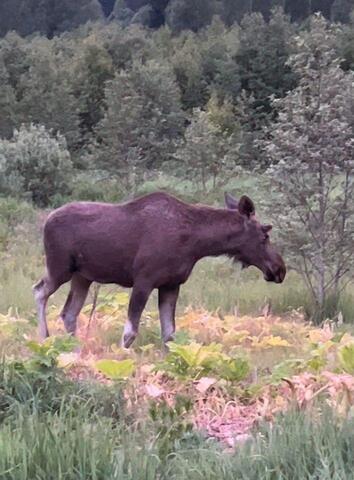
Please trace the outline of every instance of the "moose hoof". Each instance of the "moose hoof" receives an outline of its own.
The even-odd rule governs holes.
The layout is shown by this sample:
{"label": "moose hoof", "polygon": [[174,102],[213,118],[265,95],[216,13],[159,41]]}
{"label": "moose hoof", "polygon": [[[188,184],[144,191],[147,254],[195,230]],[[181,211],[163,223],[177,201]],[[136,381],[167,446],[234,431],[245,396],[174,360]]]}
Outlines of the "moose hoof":
{"label": "moose hoof", "polygon": [[134,332],[130,332],[123,335],[122,344],[123,347],[125,348],[129,348],[134,341],[137,335],[138,334]]}

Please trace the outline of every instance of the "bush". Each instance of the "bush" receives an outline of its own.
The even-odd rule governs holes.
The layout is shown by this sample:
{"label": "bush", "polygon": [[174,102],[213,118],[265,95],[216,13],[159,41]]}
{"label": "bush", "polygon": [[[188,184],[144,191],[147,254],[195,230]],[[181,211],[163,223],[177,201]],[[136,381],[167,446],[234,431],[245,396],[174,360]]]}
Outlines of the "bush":
{"label": "bush", "polygon": [[23,202],[19,202],[15,199],[6,198],[4,199],[0,199],[0,249],[5,248],[13,233],[15,228],[20,224],[30,222],[28,223],[33,223],[35,216],[35,210],[27,203]]}
{"label": "bush", "polygon": [[37,206],[42,207],[49,205],[54,195],[59,193],[63,196],[71,191],[70,182],[72,171],[72,165],[65,138],[59,134],[54,134],[43,126],[37,126],[32,124],[27,127],[23,125],[19,130],[15,130],[12,140],[0,140],[0,193],[30,200]]}

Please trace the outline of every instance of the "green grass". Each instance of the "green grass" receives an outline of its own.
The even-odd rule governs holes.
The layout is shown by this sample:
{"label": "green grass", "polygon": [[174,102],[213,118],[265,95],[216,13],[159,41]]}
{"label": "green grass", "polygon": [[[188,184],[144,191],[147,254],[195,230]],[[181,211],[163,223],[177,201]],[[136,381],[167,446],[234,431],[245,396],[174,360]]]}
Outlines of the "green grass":
{"label": "green grass", "polygon": [[270,303],[275,313],[284,313],[302,307],[307,296],[303,284],[297,275],[292,274],[288,275],[284,284],[280,285],[271,284],[264,281],[263,275],[254,268],[242,272],[239,267],[226,258],[220,259],[206,259],[197,264],[188,282],[182,287],[181,296],[181,302],[183,306],[191,305],[195,307],[203,307],[211,311],[220,310],[225,313],[237,311],[241,314],[258,314],[266,304]]}
{"label": "green grass", "polygon": [[[20,408],[0,425],[0,479],[5,480],[151,480],[161,479],[182,480],[287,480],[302,479],[341,480],[353,478],[354,458],[352,454],[354,446],[354,424],[353,419],[341,425],[327,412],[317,420],[306,414],[290,413],[277,419],[273,426],[264,426],[246,445],[241,445],[232,453],[227,453],[214,442],[203,438],[200,434],[177,428],[174,436],[163,434],[151,419],[138,423],[130,423],[123,419],[117,422],[108,417],[92,412],[83,404],[79,406],[68,396],[63,398],[60,407],[55,411],[38,412]],[[179,418],[176,423],[183,422]]]}

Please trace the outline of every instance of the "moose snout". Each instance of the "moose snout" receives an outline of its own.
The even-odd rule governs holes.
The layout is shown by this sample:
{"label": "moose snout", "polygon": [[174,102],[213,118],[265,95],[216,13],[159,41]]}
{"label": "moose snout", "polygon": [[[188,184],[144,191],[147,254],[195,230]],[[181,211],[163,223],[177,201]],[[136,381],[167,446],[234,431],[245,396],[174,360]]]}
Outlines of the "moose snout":
{"label": "moose snout", "polygon": [[267,268],[264,275],[265,280],[269,282],[274,282],[278,284],[282,283],[284,281],[286,274],[286,269],[285,265],[283,261],[281,261],[280,264],[269,266]]}

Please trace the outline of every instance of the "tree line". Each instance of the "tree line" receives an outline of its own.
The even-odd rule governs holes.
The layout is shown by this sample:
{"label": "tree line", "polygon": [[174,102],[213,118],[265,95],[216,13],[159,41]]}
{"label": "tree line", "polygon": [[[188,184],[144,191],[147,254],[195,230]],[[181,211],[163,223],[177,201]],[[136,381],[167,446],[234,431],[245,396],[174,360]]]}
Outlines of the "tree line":
{"label": "tree line", "polygon": [[[55,137],[61,136],[60,145],[68,151],[74,171],[104,171],[114,178],[125,177],[131,190],[149,174],[165,168],[179,175],[191,176],[200,187],[206,189],[209,178],[216,187],[236,166],[263,171],[269,162],[258,146],[266,127],[277,119],[278,109],[274,100],[281,98],[298,86],[301,78],[288,60],[297,50],[296,39],[299,34],[310,29],[311,21],[306,24],[293,23],[281,8],[274,8],[268,20],[260,13],[246,14],[240,24],[226,25],[219,16],[214,16],[210,25],[196,32],[187,30],[177,35],[167,26],[152,30],[136,24],[124,27],[116,23],[90,23],[52,38],[37,34],[24,38],[14,32],[8,33],[0,42],[0,137],[9,142],[14,141],[14,134],[29,125],[33,135],[36,124],[42,126]],[[343,71],[351,71],[354,64],[354,25],[329,25],[334,31],[334,41],[331,47]],[[54,187],[39,204],[48,204],[52,195],[59,194]]]}
{"label": "tree line", "polygon": [[261,13],[267,21],[274,7],[281,7],[292,21],[301,22],[318,11],[326,18],[336,22],[349,23],[354,0],[196,0],[192,2],[188,0],[77,0],[73,1],[69,0],[2,0],[0,7],[0,36],[4,36],[8,32],[13,30],[22,35],[28,35],[36,32],[51,37],[90,21],[103,21],[107,19],[118,22],[122,25],[137,24],[156,29],[164,25],[169,26],[174,33],[189,29],[196,31],[211,24],[213,16],[219,15],[225,24],[229,26],[236,22],[240,23],[246,14],[255,13]]}

